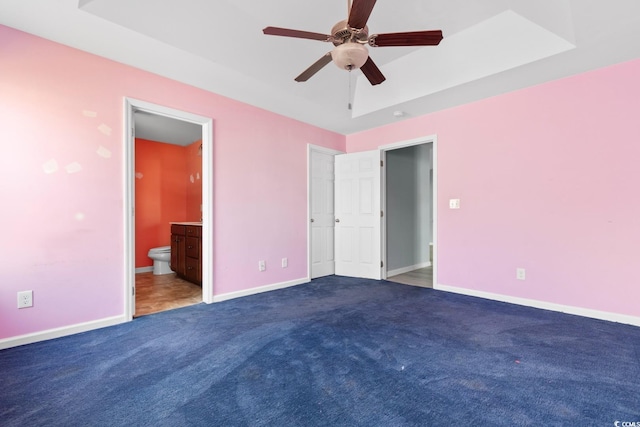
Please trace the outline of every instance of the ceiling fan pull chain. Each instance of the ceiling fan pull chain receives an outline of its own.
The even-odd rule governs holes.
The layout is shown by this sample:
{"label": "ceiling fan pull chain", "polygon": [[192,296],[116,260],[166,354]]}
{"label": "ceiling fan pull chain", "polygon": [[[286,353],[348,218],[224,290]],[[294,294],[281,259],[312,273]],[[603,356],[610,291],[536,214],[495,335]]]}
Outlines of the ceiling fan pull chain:
{"label": "ceiling fan pull chain", "polygon": [[349,69],[348,77],[349,81],[348,88],[349,93],[348,94],[348,110],[352,110],[352,99],[351,82],[352,80],[351,69]]}

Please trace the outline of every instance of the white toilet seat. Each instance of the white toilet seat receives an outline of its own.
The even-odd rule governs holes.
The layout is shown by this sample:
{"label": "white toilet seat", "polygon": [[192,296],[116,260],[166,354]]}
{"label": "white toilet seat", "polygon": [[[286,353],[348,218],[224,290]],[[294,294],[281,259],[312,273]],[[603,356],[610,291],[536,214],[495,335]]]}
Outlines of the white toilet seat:
{"label": "white toilet seat", "polygon": [[171,249],[171,246],[164,246],[160,247],[152,248],[149,250],[150,255],[152,253],[170,253]]}

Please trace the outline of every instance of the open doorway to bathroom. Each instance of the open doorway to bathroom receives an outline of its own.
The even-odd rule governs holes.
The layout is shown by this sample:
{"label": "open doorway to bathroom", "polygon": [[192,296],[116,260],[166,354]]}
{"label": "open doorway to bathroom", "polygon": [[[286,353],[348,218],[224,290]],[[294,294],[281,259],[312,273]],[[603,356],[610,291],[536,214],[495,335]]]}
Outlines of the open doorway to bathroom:
{"label": "open doorway to bathroom", "polygon": [[202,292],[200,284],[190,282],[179,277],[169,266],[171,258],[171,222],[202,222],[202,131],[200,125],[136,109],[134,113],[135,201],[135,317],[195,304],[202,301]]}
{"label": "open doorway to bathroom", "polygon": [[[211,188],[211,119],[135,100],[126,99],[127,129],[131,129],[127,136],[127,205],[127,285],[125,291],[129,298],[126,304],[131,318],[203,302],[210,302],[212,293],[210,252],[211,248],[210,230],[212,205]],[[169,268],[172,240],[172,223],[183,223],[196,224],[202,248],[199,252],[200,267],[202,274],[202,283],[185,280]]]}

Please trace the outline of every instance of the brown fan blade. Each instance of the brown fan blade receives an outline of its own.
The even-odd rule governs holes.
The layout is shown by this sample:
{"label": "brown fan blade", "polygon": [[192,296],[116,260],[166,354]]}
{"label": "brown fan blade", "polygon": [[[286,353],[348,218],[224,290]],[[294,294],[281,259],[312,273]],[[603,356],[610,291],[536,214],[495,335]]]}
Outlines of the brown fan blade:
{"label": "brown fan blade", "polygon": [[316,40],[323,41],[330,41],[331,36],[319,33],[296,30],[276,27],[267,27],[263,29],[263,33],[267,35],[274,35],[279,36],[299,38]]}
{"label": "brown fan blade", "polygon": [[304,82],[306,81],[315,74],[321,69],[329,63],[330,63],[332,59],[331,52],[328,52],[303,72],[299,76],[295,78],[295,81],[300,82]]}
{"label": "brown fan blade", "polygon": [[369,57],[365,63],[360,69],[367,78],[372,85],[377,85],[385,81],[386,79],[379,69],[370,57]]}
{"label": "brown fan blade", "polygon": [[406,32],[397,33],[375,34],[369,37],[369,45],[376,47],[399,46],[431,46],[438,45],[443,38],[441,30],[430,30],[426,31]]}
{"label": "brown fan blade", "polygon": [[364,28],[369,18],[375,4],[377,0],[354,0],[349,14],[348,21],[348,25],[353,28],[360,29]]}

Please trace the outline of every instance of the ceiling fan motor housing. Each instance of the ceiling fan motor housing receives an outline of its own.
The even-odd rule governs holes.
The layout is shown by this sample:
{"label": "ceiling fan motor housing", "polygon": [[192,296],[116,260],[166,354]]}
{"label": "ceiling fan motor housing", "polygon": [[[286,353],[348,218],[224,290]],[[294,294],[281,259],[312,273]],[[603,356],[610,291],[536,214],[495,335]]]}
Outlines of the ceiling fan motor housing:
{"label": "ceiling fan motor housing", "polygon": [[366,26],[361,29],[351,28],[348,24],[347,20],[342,20],[333,26],[331,32],[332,38],[332,42],[337,46],[341,44],[346,43],[351,41],[354,42],[367,43],[368,35],[368,27]]}
{"label": "ceiling fan motor housing", "polygon": [[334,25],[331,32],[332,36],[332,41],[336,47],[331,51],[332,60],[340,69],[351,70],[359,69],[368,60],[368,51],[364,44],[367,43],[368,35],[368,26],[361,29],[351,28],[348,24],[347,20],[343,20]]}

